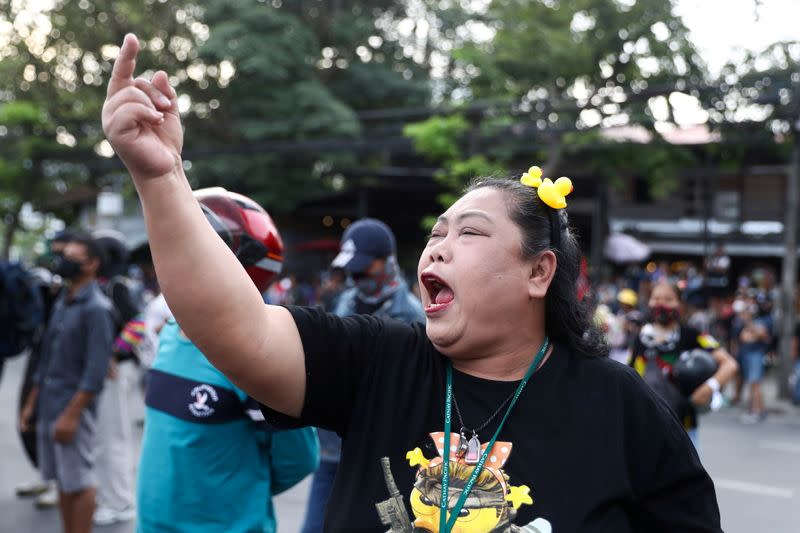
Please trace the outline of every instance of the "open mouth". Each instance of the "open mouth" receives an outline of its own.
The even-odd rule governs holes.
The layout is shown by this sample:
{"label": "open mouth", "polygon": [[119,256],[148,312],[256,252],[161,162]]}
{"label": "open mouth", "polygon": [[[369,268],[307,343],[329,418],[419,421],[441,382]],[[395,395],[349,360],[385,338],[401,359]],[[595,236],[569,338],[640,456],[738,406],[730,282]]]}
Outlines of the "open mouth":
{"label": "open mouth", "polygon": [[425,312],[429,314],[441,311],[450,305],[454,299],[454,292],[443,280],[434,274],[426,273],[421,275],[421,281],[428,293],[430,303],[425,307]]}

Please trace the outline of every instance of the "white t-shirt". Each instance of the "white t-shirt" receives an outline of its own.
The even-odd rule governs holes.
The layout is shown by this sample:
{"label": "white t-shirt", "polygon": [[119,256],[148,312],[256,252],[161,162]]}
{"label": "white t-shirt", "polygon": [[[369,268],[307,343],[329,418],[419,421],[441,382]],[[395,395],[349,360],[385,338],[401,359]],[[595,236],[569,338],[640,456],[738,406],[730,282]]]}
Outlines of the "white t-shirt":
{"label": "white t-shirt", "polygon": [[159,332],[166,322],[172,318],[172,314],[162,293],[160,294],[149,302],[145,308],[143,315],[145,328],[143,339],[136,349],[140,361],[145,367],[149,368],[152,364],[158,351],[159,337]]}

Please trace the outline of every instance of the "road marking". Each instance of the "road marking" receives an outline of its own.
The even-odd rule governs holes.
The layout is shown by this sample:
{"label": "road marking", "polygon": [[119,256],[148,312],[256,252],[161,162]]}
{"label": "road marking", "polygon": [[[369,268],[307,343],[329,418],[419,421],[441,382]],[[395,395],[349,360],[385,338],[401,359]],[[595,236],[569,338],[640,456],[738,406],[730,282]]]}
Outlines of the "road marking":
{"label": "road marking", "polygon": [[731,490],[765,496],[777,497],[789,499],[793,498],[794,494],[794,490],[790,489],[741,481],[737,480],[715,479],[714,483],[717,488]]}
{"label": "road marking", "polygon": [[785,442],[777,441],[763,440],[758,442],[758,447],[764,449],[776,451],[780,451],[800,454],[800,444]]}

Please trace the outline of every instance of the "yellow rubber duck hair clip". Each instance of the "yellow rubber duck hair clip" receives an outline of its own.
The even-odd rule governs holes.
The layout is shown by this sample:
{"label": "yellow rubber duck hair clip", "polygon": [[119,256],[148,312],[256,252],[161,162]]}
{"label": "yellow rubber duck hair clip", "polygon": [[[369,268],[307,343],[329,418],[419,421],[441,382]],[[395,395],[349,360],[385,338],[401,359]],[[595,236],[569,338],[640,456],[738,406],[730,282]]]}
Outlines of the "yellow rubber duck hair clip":
{"label": "yellow rubber duck hair clip", "polygon": [[566,197],[572,192],[574,188],[570,179],[566,177],[560,177],[554,182],[549,178],[542,179],[542,171],[540,167],[536,166],[532,166],[528,171],[523,174],[520,180],[522,184],[535,188],[540,199],[549,206],[555,209],[562,209],[567,206]]}

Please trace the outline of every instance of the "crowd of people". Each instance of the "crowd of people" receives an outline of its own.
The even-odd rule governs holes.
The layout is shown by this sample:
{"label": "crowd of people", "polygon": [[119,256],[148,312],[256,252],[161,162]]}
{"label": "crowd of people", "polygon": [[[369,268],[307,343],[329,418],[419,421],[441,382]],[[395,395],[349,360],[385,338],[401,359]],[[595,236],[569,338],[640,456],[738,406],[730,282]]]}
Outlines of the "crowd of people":
{"label": "crowd of people", "polygon": [[[265,421],[257,402],[212,365],[175,322],[159,287],[147,246],[131,254],[119,236],[103,231],[92,235],[63,230],[49,242],[49,250],[26,276],[43,311],[30,302],[26,311],[41,318],[38,333],[27,319],[15,338],[27,335],[32,349],[21,394],[20,431],[30,456],[39,469],[42,480],[19,484],[19,496],[36,496],[37,507],[60,506],[65,531],[89,531],[92,525],[107,525],[139,517],[138,531],[183,530],[274,531],[277,523],[269,499],[313,473],[303,532],[322,532],[325,510],[335,483],[342,451],[340,434],[325,428],[281,430]],[[736,279],[718,269],[727,261],[721,248],[702,267],[687,261],[630,266],[610,282],[597,284],[584,298],[609,346],[609,358],[633,367],[669,406],[697,447],[699,412],[731,404],[743,406],[742,423],[759,423],[766,415],[762,381],[775,356],[778,321],[774,272],[761,266]],[[342,236],[341,251],[317,283],[304,283],[281,269],[282,241],[270,218],[258,205],[246,205],[265,219],[262,225],[232,213],[249,199],[218,189],[195,192],[211,225],[236,254],[268,304],[317,306],[340,317],[365,314],[424,325],[425,317],[416,280],[408,281],[398,266],[396,241],[390,227],[377,219],[363,219],[351,224]],[[674,374],[682,356],[696,349],[712,355],[711,375],[686,389]],[[202,506],[183,489],[187,486],[215,488],[225,479],[232,489]],[[252,227],[263,229],[259,235],[248,233]]]}
{"label": "crowd of people", "polygon": [[[741,423],[752,424],[763,421],[767,415],[762,386],[766,371],[777,366],[778,340],[780,336],[779,293],[774,269],[765,265],[754,266],[735,277],[731,268],[731,260],[720,245],[705,262],[688,260],[668,262],[663,261],[631,266],[610,281],[598,285],[594,294],[596,308],[595,320],[605,333],[611,349],[611,357],[620,362],[634,365],[644,350],[642,342],[652,338],[653,325],[658,319],[658,287],[670,286],[675,298],[675,323],[697,335],[705,347],[720,346],[736,360],[737,370],[725,395],[720,397],[714,406],[730,405],[742,407]],[[797,349],[800,326],[795,326],[792,357],[797,361]],[[673,364],[660,360],[661,365]]]}

